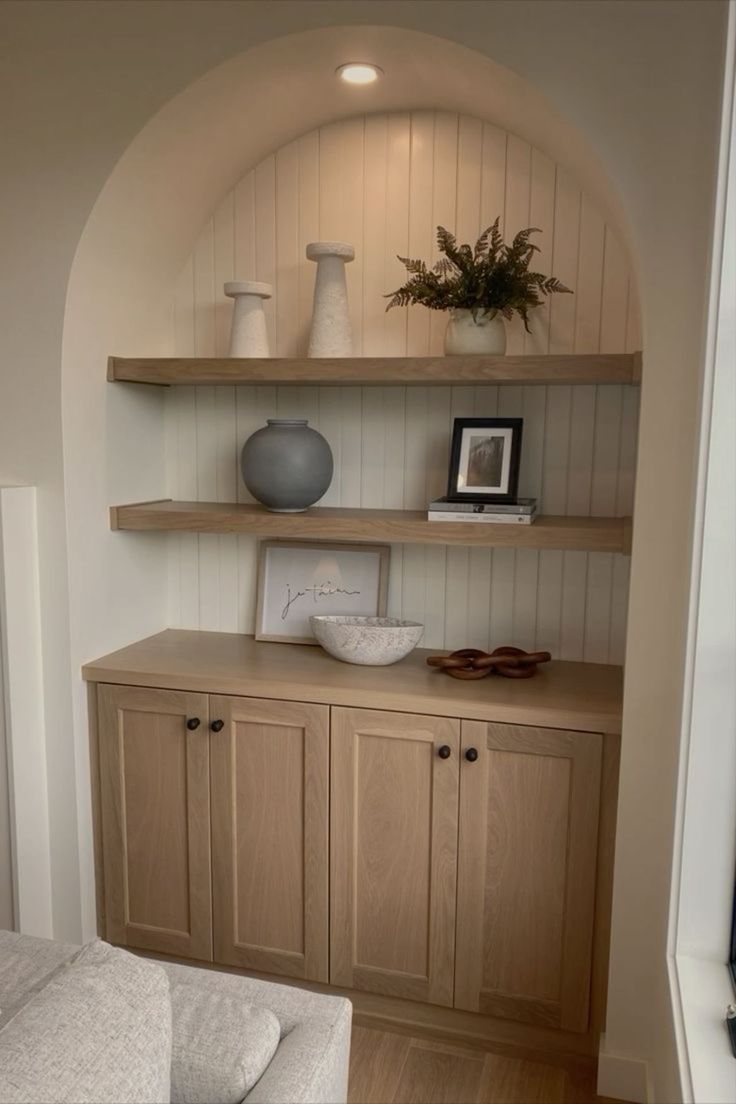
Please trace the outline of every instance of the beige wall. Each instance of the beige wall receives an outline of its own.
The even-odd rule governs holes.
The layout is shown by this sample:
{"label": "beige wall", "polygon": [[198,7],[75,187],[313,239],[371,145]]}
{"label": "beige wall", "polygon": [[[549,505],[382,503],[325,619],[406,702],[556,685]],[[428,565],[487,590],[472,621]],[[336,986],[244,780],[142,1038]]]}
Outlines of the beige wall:
{"label": "beige wall", "polygon": [[[659,1100],[678,1098],[665,960],[675,778],[677,764],[695,439],[725,4],[715,1],[612,0],[454,3],[419,2],[191,2],[28,3],[0,4],[0,33],[6,89],[0,101],[5,169],[0,187],[3,251],[0,296],[0,481],[38,483],[45,678],[55,926],[59,937],[78,938],[90,884],[79,849],[89,816],[81,780],[85,771],[82,732],[74,739],[71,710],[71,660],[66,572],[60,357],[64,300],[74,251],[96,195],[134,135],[171,96],[219,62],[275,35],[321,25],[352,24],[344,43],[360,48],[360,22],[414,26],[483,52],[536,86],[577,130],[604,167],[625,214],[641,287],[646,371],[642,395],[642,441],[637,492],[611,988],[607,1046],[611,1054],[649,1061]],[[269,99],[244,107],[268,123]],[[129,622],[147,626],[154,614],[132,609]],[[85,564],[75,546],[74,570],[83,581]],[[68,486],[77,514],[85,501]],[[66,395],[83,408],[85,394]]]}

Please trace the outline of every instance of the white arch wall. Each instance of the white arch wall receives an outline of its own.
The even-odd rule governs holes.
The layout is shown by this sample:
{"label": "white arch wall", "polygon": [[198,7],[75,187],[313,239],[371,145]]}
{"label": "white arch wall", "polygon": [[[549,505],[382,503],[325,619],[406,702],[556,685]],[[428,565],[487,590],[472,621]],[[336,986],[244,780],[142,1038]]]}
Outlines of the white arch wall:
{"label": "white arch wall", "polygon": [[[427,110],[351,118],[310,132],[267,157],[227,193],[203,229],[177,283],[175,310],[176,355],[226,356],[231,305],[221,292],[225,279],[266,279],[276,290],[267,308],[273,354],[282,357],[305,353],[315,268],[304,257],[305,242],[321,238],[351,241],[358,256],[347,269],[356,355],[420,355],[441,353],[445,318],[421,308],[386,312],[382,296],[403,280],[396,253],[425,256],[435,253],[434,230],[440,222],[470,241],[500,213],[507,237],[528,224],[540,227],[541,265],[562,279],[577,292],[537,311],[529,336],[519,324],[510,327],[508,352],[617,352],[641,348],[637,297],[624,248],[590,199],[561,167],[518,136],[469,116]],[[619,386],[551,387],[480,387],[445,388],[173,388],[168,398],[169,488],[173,498],[250,501],[236,463],[241,444],[268,416],[304,415],[331,440],[337,473],[323,504],[417,509],[444,490],[451,419],[470,414],[525,417],[521,493],[540,497],[546,513],[624,515],[632,513],[639,389]],[[629,557],[599,554],[397,546],[392,551],[390,612],[424,621],[428,646],[485,646],[511,641],[525,647],[545,647],[561,658],[617,663],[623,660]],[[171,538],[170,622],[180,627],[253,631],[256,542],[247,536],[179,535]]]}

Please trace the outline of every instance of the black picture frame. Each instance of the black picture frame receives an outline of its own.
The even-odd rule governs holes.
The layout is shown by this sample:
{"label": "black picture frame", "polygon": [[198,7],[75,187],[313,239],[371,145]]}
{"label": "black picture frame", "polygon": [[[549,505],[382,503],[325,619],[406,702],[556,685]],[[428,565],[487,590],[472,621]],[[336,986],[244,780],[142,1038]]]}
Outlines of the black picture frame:
{"label": "black picture frame", "polygon": [[[457,418],[454,420],[447,494],[448,500],[457,502],[468,501],[506,503],[515,501],[517,497],[521,451],[523,418]],[[467,432],[475,429],[499,430],[511,430],[511,440],[507,479],[503,481],[506,489],[497,493],[479,492],[474,485],[468,485],[462,470],[464,441]],[[464,489],[459,488],[462,480]]]}

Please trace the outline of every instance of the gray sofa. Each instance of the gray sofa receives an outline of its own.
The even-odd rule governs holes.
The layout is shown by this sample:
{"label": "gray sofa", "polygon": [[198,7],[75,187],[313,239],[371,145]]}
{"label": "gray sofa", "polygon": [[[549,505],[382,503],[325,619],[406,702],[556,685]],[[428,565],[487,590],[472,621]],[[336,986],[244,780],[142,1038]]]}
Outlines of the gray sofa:
{"label": "gray sofa", "polygon": [[[108,1064],[123,1029],[119,1025],[128,1012],[142,1016],[148,999],[167,1002],[165,1014],[148,1012],[148,1024],[173,1019],[173,1050],[170,1038],[159,1050],[171,1064],[171,1093],[176,1083],[184,1084],[175,1065],[187,1051],[196,1050],[200,1096],[203,1076],[210,1064],[214,1087],[223,1068],[221,1046],[249,1048],[249,1024],[265,1016],[274,1034],[264,1070],[255,1067],[256,1082],[242,1099],[251,1104],[342,1104],[346,1101],[352,1005],[344,999],[208,969],[158,962],[166,977],[150,963],[98,943],[100,962],[93,961],[86,971],[97,968],[96,982],[103,994],[116,986],[105,980],[104,969],[111,963],[131,973],[127,999],[123,986],[119,995],[123,1014],[107,1016],[116,1023],[117,1036],[105,1044]],[[56,988],[57,1022],[61,987],[67,983],[79,948],[7,932],[0,932],[0,1100],[22,1100],[22,1090],[12,1078],[3,1082],[3,1054],[9,1069],[17,1059],[18,1040],[3,1047],[3,1035],[22,1024],[21,1043],[38,1025],[20,1009],[37,1006],[45,994]],[[64,1038],[81,1017],[75,1008],[52,1027],[50,1044],[47,1024],[45,1046],[57,1045],[67,1053],[59,1058],[69,1064],[68,1052],[79,1055],[78,1040]],[[85,1099],[80,1088],[63,1090],[61,1075],[54,1086],[42,1086],[42,1100],[74,1100],[74,1091]],[[48,1068],[56,1069],[56,1055],[46,1056],[35,1045],[30,1050],[32,1064],[46,1063]],[[134,1085],[128,1100],[156,1099],[155,1090],[143,1089],[137,1092]],[[148,1031],[128,1046],[129,1051],[144,1049],[153,1033]],[[95,1100],[108,1099],[110,1090],[101,1085],[98,1094],[88,1084],[84,1090]],[[197,1014],[186,1017],[187,1001],[197,1008]],[[180,1092],[179,1098],[191,1104],[197,1097]],[[135,970],[145,971],[146,985],[135,977]],[[219,1104],[217,1096],[207,1091],[208,1104]],[[236,1018],[239,1008],[247,1011],[241,1025]],[[90,1061],[87,1079],[95,1074],[95,1061]],[[149,978],[158,992],[146,993]],[[84,1043],[96,1033],[85,1028]],[[218,1022],[218,1007],[223,1010],[222,1027]]]}

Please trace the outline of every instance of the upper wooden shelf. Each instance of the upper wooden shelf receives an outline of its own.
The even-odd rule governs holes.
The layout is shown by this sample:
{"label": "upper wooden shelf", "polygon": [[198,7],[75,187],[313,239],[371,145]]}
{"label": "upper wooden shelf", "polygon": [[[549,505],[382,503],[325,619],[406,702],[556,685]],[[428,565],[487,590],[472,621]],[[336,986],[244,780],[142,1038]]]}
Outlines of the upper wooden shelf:
{"label": "upper wooden shelf", "polygon": [[110,507],[111,528],[117,530],[152,531],[228,532],[297,539],[322,539],[352,541],[372,540],[393,543],[425,543],[482,547],[501,547],[629,553],[631,545],[631,518],[542,516],[532,525],[444,522],[428,522],[425,511],[314,507],[302,513],[274,513],[257,504],[241,504],[160,500],[151,502]]}
{"label": "upper wooden shelf", "polygon": [[397,664],[387,667],[356,666],[331,659],[320,647],[255,641],[251,636],[190,630],[167,630],[85,665],[82,676],[88,681],[283,700],[381,709],[592,732],[619,733],[621,729],[622,675],[621,667],[559,660],[541,666],[533,679],[519,680],[496,677],[467,681],[455,680],[425,665],[430,650],[418,649]]}
{"label": "upper wooden shelf", "polygon": [[249,359],[239,358],[131,358],[109,357],[107,380],[161,385],[315,385],[390,386],[501,384],[634,384],[641,380],[642,353],[634,352],[619,354],[584,354],[488,357],[483,356],[347,358],[322,359],[292,358]]}

